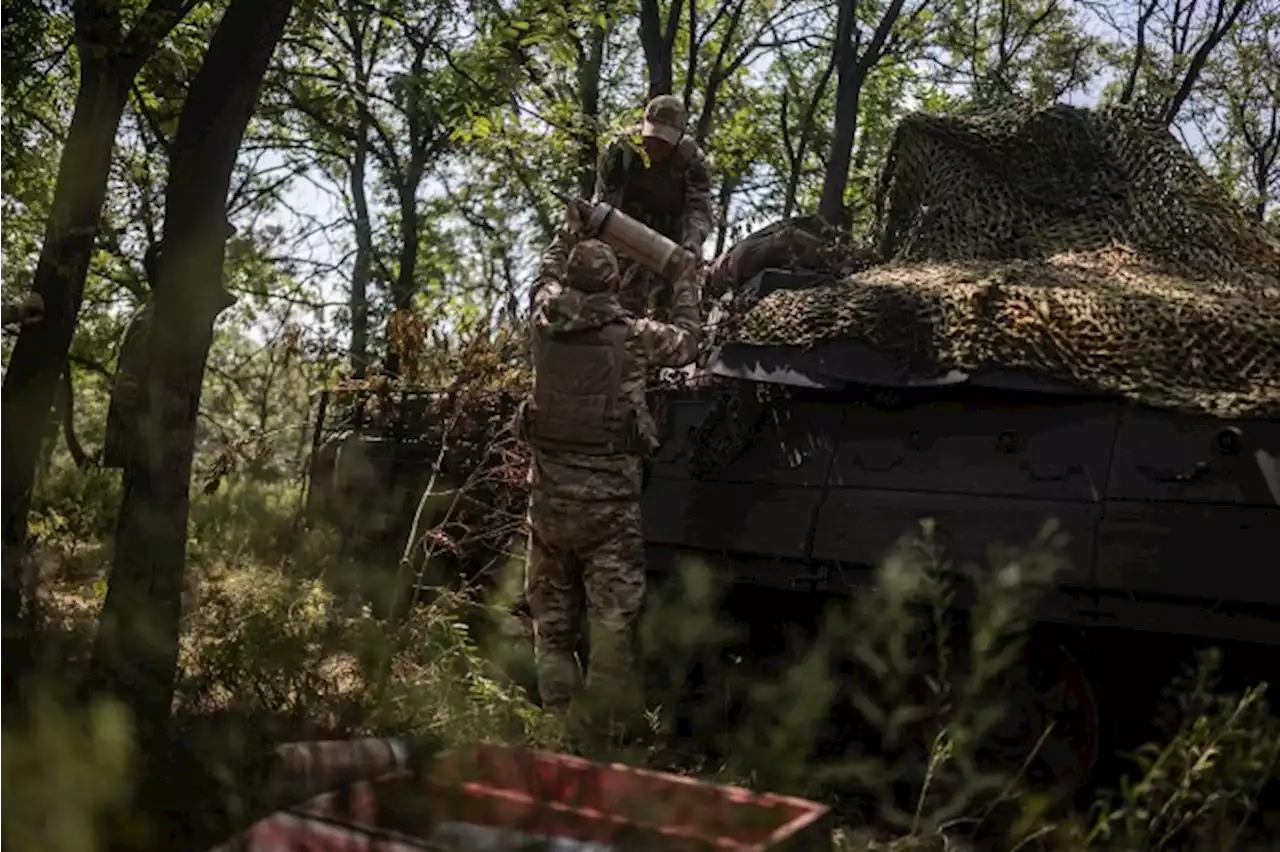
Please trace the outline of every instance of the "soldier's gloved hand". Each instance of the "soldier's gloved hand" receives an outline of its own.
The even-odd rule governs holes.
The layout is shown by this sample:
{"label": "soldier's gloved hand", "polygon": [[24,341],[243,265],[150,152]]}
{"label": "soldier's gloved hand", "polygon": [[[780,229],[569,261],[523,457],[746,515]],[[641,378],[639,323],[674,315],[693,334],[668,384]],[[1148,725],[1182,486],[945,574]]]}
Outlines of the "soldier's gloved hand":
{"label": "soldier's gloved hand", "polygon": [[44,314],[44,303],[42,297],[37,293],[29,291],[19,309],[20,321],[23,325],[32,325],[41,321]]}
{"label": "soldier's gloved hand", "polygon": [[700,252],[695,248],[691,248],[687,246],[683,246],[686,255],[685,260],[685,270],[696,271],[701,268],[702,262]]}

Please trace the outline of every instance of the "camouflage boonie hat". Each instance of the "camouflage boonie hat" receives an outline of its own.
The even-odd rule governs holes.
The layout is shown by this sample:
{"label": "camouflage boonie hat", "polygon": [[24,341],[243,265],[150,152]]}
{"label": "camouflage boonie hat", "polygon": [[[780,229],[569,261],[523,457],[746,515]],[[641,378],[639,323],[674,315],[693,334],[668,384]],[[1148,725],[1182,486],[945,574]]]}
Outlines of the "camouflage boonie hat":
{"label": "camouflage boonie hat", "polygon": [[659,138],[673,145],[678,144],[685,133],[686,113],[682,100],[674,95],[660,95],[650,100],[646,106],[642,126],[642,136]]}
{"label": "camouflage boonie hat", "polygon": [[619,269],[616,257],[612,249],[604,242],[592,239],[580,242],[573,249],[568,257],[566,282],[569,287],[588,294],[616,291],[620,280]]}

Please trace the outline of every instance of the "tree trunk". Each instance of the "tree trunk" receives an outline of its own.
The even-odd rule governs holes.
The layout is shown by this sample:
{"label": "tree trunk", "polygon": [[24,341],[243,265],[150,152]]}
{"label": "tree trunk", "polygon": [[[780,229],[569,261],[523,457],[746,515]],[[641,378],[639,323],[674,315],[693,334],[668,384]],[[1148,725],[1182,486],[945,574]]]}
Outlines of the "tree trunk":
{"label": "tree trunk", "polygon": [[[52,205],[32,287],[45,302],[44,320],[21,331],[0,391],[0,446],[5,462],[0,479],[0,497],[4,518],[0,616],[3,623],[3,686],[12,687],[22,662],[20,566],[24,555],[29,505],[41,444],[52,423],[50,414],[75,328],[106,191],[115,137],[132,81],[139,68],[189,9],[182,0],[151,0],[128,33],[123,32],[118,1],[86,0],[74,4],[75,43],[80,65],[80,78],[71,123],[63,146]],[[17,691],[5,688],[5,706]]]}
{"label": "tree trunk", "polygon": [[345,19],[354,50],[353,60],[357,90],[357,105],[358,115],[349,178],[355,217],[354,226],[357,248],[353,267],[349,305],[351,317],[351,334],[349,357],[353,377],[360,380],[367,375],[368,367],[369,318],[368,287],[372,278],[373,254],[372,222],[368,205],[366,181],[372,122],[368,111],[369,89],[369,68],[366,64],[364,34],[359,18],[348,9]]}
{"label": "tree trunk", "polygon": [[837,73],[836,114],[818,214],[830,225],[844,227],[847,218],[844,203],[858,123],[861,90],[869,74],[883,56],[887,39],[901,12],[905,0],[891,0],[884,12],[871,39],[860,55],[854,36],[857,25],[855,16],[857,0],[841,0],[838,17],[836,42],[834,47]]}
{"label": "tree trunk", "polygon": [[58,410],[64,440],[68,451],[78,469],[84,469],[96,461],[83,447],[75,430],[75,406],[74,385],[71,366],[69,363],[62,376],[55,406]]}
{"label": "tree trunk", "polygon": [[228,231],[225,216],[231,174],[244,131],[255,106],[266,69],[293,5],[293,0],[232,0],[218,25],[184,103],[172,151],[158,281],[152,296],[155,314],[142,415],[142,440],[124,464],[124,490],[116,534],[115,559],[86,681],[87,690],[108,692],[124,700],[133,710],[138,744],[146,756],[155,760],[166,753],[167,727],[175,683],[187,537],[190,480],[201,388],[216,317],[230,302],[221,280]]}
{"label": "tree trunk", "polygon": [[834,126],[825,168],[824,182],[819,205],[819,215],[830,224],[837,225],[844,219],[843,197],[846,188],[853,146],[857,128],[860,93],[863,82],[854,35],[857,24],[855,17],[857,0],[841,0],[838,13],[836,41],[833,47],[833,55],[837,76],[837,82]]}
{"label": "tree trunk", "polygon": [[[745,0],[741,0],[733,8],[724,31],[720,38],[720,44],[707,75],[702,108],[695,126],[694,139],[701,146],[705,147],[713,124],[721,87],[728,80],[750,53],[752,45],[746,44],[738,56],[726,62],[729,57],[729,48],[734,42],[746,5]],[[690,68],[688,72],[692,76],[694,69]],[[694,37],[691,31],[690,38]]]}
{"label": "tree trunk", "polygon": [[834,126],[825,168],[823,187],[819,207],[819,215],[830,224],[836,225],[844,219],[844,198],[857,124],[861,84],[854,33],[857,26],[855,16],[856,0],[839,0],[836,40],[832,50],[837,76],[837,83]]}
{"label": "tree trunk", "polygon": [[795,210],[799,186],[813,133],[815,116],[828,87],[834,70],[837,56],[833,53],[818,81],[805,108],[798,131],[798,137],[789,170],[784,198],[782,218],[789,219]]}
{"label": "tree trunk", "polygon": [[1146,47],[1149,21],[1159,7],[1159,0],[1151,0],[1143,8],[1137,20],[1134,51],[1122,90],[1119,96],[1119,103],[1128,104],[1132,103],[1142,69],[1146,61]]}
{"label": "tree trunk", "polygon": [[1169,99],[1165,107],[1163,116],[1165,127],[1171,127],[1176,121],[1179,114],[1193,92],[1210,56],[1236,23],[1242,13],[1249,5],[1249,0],[1232,0],[1229,12],[1226,6],[1228,0],[1219,0],[1214,22],[1204,40],[1191,58],[1174,94]]}
{"label": "tree trunk", "polygon": [[[422,179],[421,171],[407,178],[405,184],[398,188],[401,219],[400,225],[401,237],[398,274],[392,284],[392,301],[394,311],[406,311],[411,307],[416,288],[416,271],[418,258],[420,234],[416,191]],[[395,339],[388,339],[385,371],[388,376],[399,377],[402,371],[402,357]]]}
{"label": "tree trunk", "polygon": [[350,171],[350,181],[355,217],[354,227],[357,245],[349,299],[351,318],[351,335],[349,355],[353,378],[365,378],[368,366],[369,317],[368,288],[371,278],[373,259],[372,223],[368,207],[366,184],[369,124],[363,119],[357,126],[357,139]]}
{"label": "tree trunk", "polygon": [[[419,213],[417,193],[425,175],[427,165],[438,150],[443,137],[439,136],[441,127],[429,111],[423,109],[420,86],[424,71],[429,42],[411,40],[413,45],[413,59],[406,77],[403,108],[406,120],[409,152],[406,161],[399,161],[394,151],[387,149],[382,154],[382,159],[396,191],[399,203],[401,241],[398,272],[391,284],[393,308],[398,313],[410,310],[417,287],[417,269],[420,247],[421,222]],[[402,359],[401,346],[410,341],[389,339],[384,371],[391,377],[400,377]]]}
{"label": "tree trunk", "polygon": [[719,257],[724,251],[726,246],[729,227],[729,215],[732,199],[742,181],[742,176],[738,174],[725,174],[722,178],[718,201],[718,223],[716,241],[715,256]]}
{"label": "tree trunk", "polygon": [[660,0],[640,0],[639,15],[640,39],[645,59],[648,81],[648,98],[673,93],[674,79],[674,44],[684,0],[670,0],[666,22],[662,21]]}
{"label": "tree trunk", "polygon": [[[600,93],[600,79],[607,33],[605,28],[597,22],[591,22],[578,71],[578,78],[582,125],[579,149],[580,168],[578,193],[580,197],[590,198],[594,190],[599,152],[598,148]],[[605,12],[607,8],[601,5],[598,11]]]}
{"label": "tree trunk", "polygon": [[3,502],[3,648],[5,693],[11,695],[11,676],[19,673],[23,642],[20,637],[21,595],[19,572],[26,535],[28,509],[40,448],[51,423],[51,411],[75,327],[107,185],[116,130],[122,114],[132,73],[124,73],[114,64],[100,62],[82,52],[80,82],[72,119],[62,154],[44,241],[32,288],[44,299],[45,311],[42,322],[21,329],[0,392],[0,439],[4,461],[0,490]]}

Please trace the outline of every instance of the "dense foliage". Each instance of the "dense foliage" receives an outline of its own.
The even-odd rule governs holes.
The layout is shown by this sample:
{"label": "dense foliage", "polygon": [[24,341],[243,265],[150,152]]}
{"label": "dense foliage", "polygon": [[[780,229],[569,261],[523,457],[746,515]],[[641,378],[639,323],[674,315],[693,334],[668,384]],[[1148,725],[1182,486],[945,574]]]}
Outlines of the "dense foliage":
{"label": "dense foliage", "polygon": [[[778,216],[815,210],[826,180],[840,80],[855,88],[850,172],[836,181],[848,206],[862,216],[870,181],[897,118],[913,109],[943,109],[963,99],[1025,98],[1086,104],[1103,99],[1149,99],[1246,209],[1271,222],[1280,214],[1280,93],[1268,69],[1280,55],[1280,17],[1262,0],[1145,1],[1136,5],[997,0],[958,3],[735,0],[642,0],[637,10],[608,4],[426,0],[309,0],[298,5],[276,53],[237,163],[227,211],[237,231],[227,246],[226,281],[237,302],[219,317],[201,408],[201,446],[293,472],[301,460],[297,436],[310,390],[386,360],[392,309],[411,310],[433,357],[415,368],[423,379],[445,380],[439,354],[520,315],[535,256],[561,215],[553,193],[589,188],[599,147],[631,126],[648,92],[668,86],[689,104],[691,130],[713,159],[720,224],[709,254]],[[142,258],[162,233],[166,163],[182,102],[223,3],[193,3],[190,12],[147,60],[129,91],[71,356],[77,391],[77,425],[90,449],[102,440],[104,390],[113,372],[123,328],[148,290]],[[21,297],[39,252],[80,73],[70,9],[60,4],[7,0],[5,7],[3,293],[7,302]]]}

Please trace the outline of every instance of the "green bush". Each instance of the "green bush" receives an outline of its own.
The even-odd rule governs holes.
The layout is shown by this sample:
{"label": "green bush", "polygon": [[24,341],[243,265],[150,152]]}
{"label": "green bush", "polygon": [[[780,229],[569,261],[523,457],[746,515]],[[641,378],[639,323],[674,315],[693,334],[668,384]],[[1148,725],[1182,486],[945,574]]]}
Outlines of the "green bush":
{"label": "green bush", "polygon": [[52,691],[39,689],[21,721],[6,724],[3,734],[3,846],[15,852],[97,852],[108,835],[122,837],[121,831],[136,831],[138,827],[127,822],[131,797],[132,765],[131,724],[127,710],[115,702],[97,702],[85,708],[74,708],[55,698]]}

